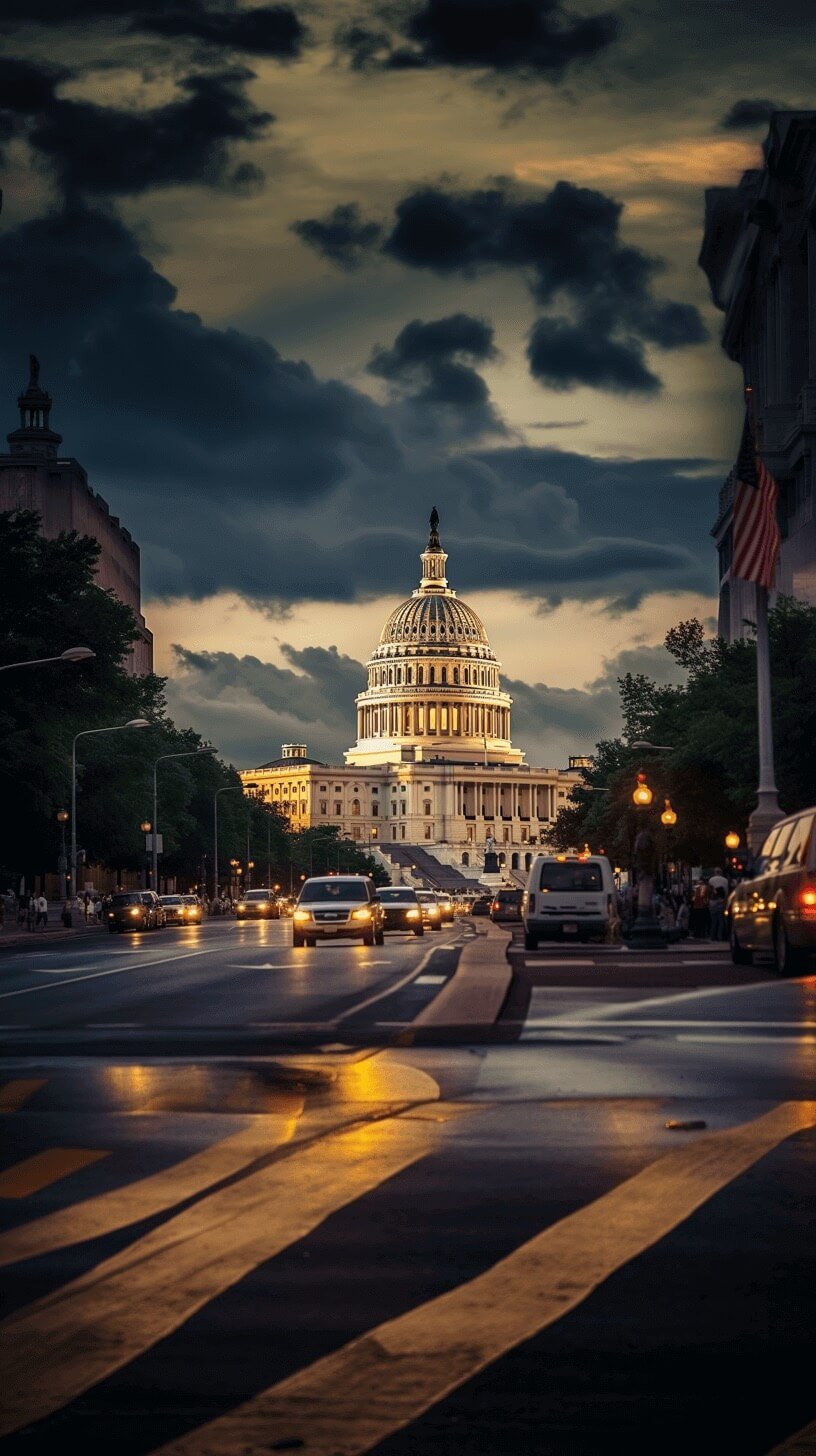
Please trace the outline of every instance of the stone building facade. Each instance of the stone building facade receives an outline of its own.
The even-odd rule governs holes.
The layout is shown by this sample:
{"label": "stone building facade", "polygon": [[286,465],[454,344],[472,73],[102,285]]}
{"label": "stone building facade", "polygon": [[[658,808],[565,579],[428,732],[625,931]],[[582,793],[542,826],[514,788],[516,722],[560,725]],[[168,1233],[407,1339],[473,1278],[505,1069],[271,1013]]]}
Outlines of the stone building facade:
{"label": "stone building facade", "polygon": [[140,550],[130,533],[111,512],[106,501],[90,487],[85,470],[76,459],[59,455],[62,437],[50,428],[51,397],[39,384],[39,365],[32,356],[29,384],[18,399],[20,426],[8,435],[9,452],[0,454],[0,510],[25,509],[36,511],[41,519],[43,534],[50,539],[69,530],[95,538],[101,547],[95,579],[102,588],[110,590],[135,613],[139,634],[125,666],[135,676],[153,671],[153,639],[141,611]]}
{"label": "stone building facade", "polygon": [[[779,485],[778,517],[782,536],[776,590],[816,605],[816,524],[814,520],[816,419],[816,111],[774,113],[764,148],[764,166],[744,173],[738,186],[709,189],[706,195],[705,233],[699,261],[708,277],[715,304],[724,311],[722,345],[730,358],[741,365],[745,386],[749,387],[764,461]],[[754,586],[731,577],[731,557],[734,472],[724,481],[713,531],[719,555],[720,577],[719,633],[729,641],[745,634],[745,620],[754,620]]]}
{"label": "stone building facade", "polygon": [[581,780],[580,769],[533,769],[524,762],[524,754],[512,744],[510,730],[511,698],[502,690],[499,664],[480,618],[448,585],[445,573],[447,557],[438,538],[438,519],[434,511],[419,587],[390,614],[367,666],[368,686],[357,698],[358,740],[346,753],[344,766],[329,765],[309,757],[305,744],[284,745],[281,757],[240,774],[246,790],[279,808],[297,830],[332,824],[342,836],[387,850],[393,846],[416,844],[446,863],[473,870],[482,865],[486,841],[492,838],[508,869],[524,869],[530,858],[530,845],[541,843],[573,784]]}

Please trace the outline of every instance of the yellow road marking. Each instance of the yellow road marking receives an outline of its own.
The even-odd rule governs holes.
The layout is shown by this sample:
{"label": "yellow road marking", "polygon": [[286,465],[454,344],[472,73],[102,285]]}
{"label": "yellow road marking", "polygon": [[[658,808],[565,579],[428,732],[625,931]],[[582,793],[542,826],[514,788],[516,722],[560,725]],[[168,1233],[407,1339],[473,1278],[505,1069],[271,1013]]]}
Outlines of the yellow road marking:
{"label": "yellow road marking", "polygon": [[566,1315],[623,1265],[641,1254],[787,1137],[816,1124],[816,1102],[783,1104],[752,1123],[710,1135],[665,1156],[598,1200],[547,1229],[479,1277],[384,1324],[274,1386],[224,1416],[164,1446],[153,1456],[236,1456],[296,1443],[303,1456],[360,1456],[407,1425],[506,1352]]}
{"label": "yellow road marking", "polygon": [[275,1116],[262,1119],[247,1128],[164,1170],[54,1212],[0,1235],[0,1267],[87,1241],[160,1213],[197,1194],[216,1182],[236,1174],[249,1163],[286,1141],[292,1134],[292,1117]]}
{"label": "yellow road marking", "polygon": [[107,1151],[65,1147],[48,1149],[30,1157],[15,1165],[0,1172],[0,1198],[13,1199],[24,1198],[81,1169],[110,1155]]}
{"label": "yellow road marking", "polygon": [[201,1308],[258,1266],[310,1232],[330,1215],[420,1159],[437,1146],[440,1132],[436,1122],[390,1118],[363,1123],[313,1142],[283,1160],[209,1196],[62,1289],[9,1318],[1,1327],[0,1386],[3,1390],[1,1436],[57,1410],[171,1333]]}
{"label": "yellow road marking", "polygon": [[0,1089],[0,1114],[13,1112],[19,1110],[41,1087],[45,1085],[46,1079],[15,1079],[4,1084]]}

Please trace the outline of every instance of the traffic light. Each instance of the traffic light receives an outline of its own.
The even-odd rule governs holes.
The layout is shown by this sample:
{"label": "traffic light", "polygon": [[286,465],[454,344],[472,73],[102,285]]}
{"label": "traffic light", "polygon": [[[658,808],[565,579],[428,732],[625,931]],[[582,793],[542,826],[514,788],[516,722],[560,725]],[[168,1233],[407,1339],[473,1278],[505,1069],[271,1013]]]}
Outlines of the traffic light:
{"label": "traffic light", "polygon": [[739,850],[726,856],[728,872],[733,876],[740,877],[745,875],[747,871],[749,862],[749,853],[745,850]]}

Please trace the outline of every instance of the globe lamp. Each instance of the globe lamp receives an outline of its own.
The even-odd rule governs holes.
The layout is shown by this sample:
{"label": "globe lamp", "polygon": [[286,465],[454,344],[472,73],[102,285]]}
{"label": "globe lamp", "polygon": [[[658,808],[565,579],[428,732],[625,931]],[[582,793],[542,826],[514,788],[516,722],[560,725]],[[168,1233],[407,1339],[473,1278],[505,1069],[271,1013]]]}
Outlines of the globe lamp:
{"label": "globe lamp", "polygon": [[645,774],[641,770],[637,775],[637,783],[632,795],[633,803],[638,807],[647,807],[652,804],[653,794],[646,782]]}
{"label": "globe lamp", "polygon": [[661,815],[661,822],[666,828],[673,827],[677,821],[677,815],[671,805],[670,800],[666,797],[664,810]]}
{"label": "globe lamp", "polygon": [[732,830],[725,835],[725,847],[732,851],[738,849],[740,842],[740,835]]}

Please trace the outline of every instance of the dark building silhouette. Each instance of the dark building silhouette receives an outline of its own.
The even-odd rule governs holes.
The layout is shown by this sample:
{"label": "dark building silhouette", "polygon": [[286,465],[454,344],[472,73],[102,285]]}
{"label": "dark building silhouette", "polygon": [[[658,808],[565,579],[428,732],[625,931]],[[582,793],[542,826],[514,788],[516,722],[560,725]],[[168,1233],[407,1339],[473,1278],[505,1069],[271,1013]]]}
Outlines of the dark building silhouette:
{"label": "dark building silhouette", "polygon": [[39,383],[39,363],[32,355],[28,387],[19,397],[20,425],[7,436],[9,451],[0,455],[0,510],[29,509],[39,513],[43,534],[50,539],[69,530],[95,538],[101,548],[96,577],[100,586],[110,590],[134,612],[140,630],[126,666],[135,675],[153,672],[153,640],[141,611],[140,584],[140,549],[129,532],[110,511],[107,502],[90,487],[85,470],[75,458],[58,454],[63,438],[50,427],[51,398]]}
{"label": "dark building silhouette", "polygon": [[[714,301],[725,314],[722,343],[729,357],[742,366],[745,385],[750,386],[763,457],[779,486],[778,512],[782,538],[776,590],[816,605],[816,525],[814,519],[816,420],[816,111],[774,113],[764,148],[764,166],[744,173],[738,185],[707,190],[704,238],[699,261],[709,280]],[[754,618],[754,586],[731,577],[731,540],[734,481],[733,471],[721,487],[718,514],[712,532],[719,552],[720,574],[719,632],[729,641],[744,635],[744,620]]]}

